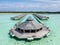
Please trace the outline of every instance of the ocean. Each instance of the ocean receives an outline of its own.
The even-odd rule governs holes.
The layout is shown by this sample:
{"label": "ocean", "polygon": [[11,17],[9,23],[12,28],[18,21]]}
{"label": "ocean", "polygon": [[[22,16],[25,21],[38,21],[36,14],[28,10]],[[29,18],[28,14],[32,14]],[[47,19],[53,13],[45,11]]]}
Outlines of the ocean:
{"label": "ocean", "polygon": [[41,20],[44,24],[45,25],[48,27],[49,27],[50,31],[50,35],[47,37],[43,38],[39,40],[28,41],[26,40],[20,40],[13,38],[11,38],[9,34],[8,34],[10,29],[14,27],[12,26],[16,25],[14,24],[20,20],[14,21],[9,18],[17,15],[19,15],[19,13],[0,13],[0,45],[60,45],[60,14],[42,14],[40,15],[48,16],[50,18],[47,20]]}

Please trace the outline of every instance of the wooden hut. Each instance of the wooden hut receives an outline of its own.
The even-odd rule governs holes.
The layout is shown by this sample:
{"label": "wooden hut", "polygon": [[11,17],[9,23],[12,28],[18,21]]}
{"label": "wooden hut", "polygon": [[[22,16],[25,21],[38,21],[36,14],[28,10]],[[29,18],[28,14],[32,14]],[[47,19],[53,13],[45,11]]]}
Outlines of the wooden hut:
{"label": "wooden hut", "polygon": [[34,15],[41,20],[48,20],[49,18],[50,17],[39,15],[41,14],[32,14]]}
{"label": "wooden hut", "polygon": [[10,30],[10,35],[13,36],[14,36],[20,39],[26,39],[31,40],[41,38],[45,36],[47,36],[48,32],[49,34],[49,29],[41,23],[37,22],[35,22],[33,18],[30,16],[29,16],[25,22],[16,24],[17,25],[13,26],[15,27]]}

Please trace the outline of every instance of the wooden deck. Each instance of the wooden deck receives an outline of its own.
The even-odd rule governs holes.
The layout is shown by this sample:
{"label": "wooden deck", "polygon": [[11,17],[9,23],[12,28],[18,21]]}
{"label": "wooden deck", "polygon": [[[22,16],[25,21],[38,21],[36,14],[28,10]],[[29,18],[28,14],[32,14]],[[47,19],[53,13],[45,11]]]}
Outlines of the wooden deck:
{"label": "wooden deck", "polygon": [[20,33],[16,31],[15,30],[15,29],[11,31],[13,31],[13,35],[16,36],[16,37],[21,39],[26,38],[41,38],[48,34],[49,32],[49,28],[48,30],[45,26],[43,29],[35,33]]}

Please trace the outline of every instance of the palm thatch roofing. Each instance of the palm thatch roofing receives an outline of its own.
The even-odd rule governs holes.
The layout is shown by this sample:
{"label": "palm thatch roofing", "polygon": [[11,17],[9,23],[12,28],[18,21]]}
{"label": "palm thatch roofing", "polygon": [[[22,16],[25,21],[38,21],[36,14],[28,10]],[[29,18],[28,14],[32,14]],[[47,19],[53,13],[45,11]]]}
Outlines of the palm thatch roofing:
{"label": "palm thatch roofing", "polygon": [[[36,22],[38,22],[36,18],[35,18],[33,14],[29,14],[25,15],[25,16],[21,18],[19,23],[22,23],[26,21],[29,16],[31,16],[32,19]],[[40,21],[42,22],[41,19]]]}
{"label": "palm thatch roofing", "polygon": [[26,14],[20,14],[20,15],[12,17],[10,18],[13,20],[18,20],[24,17]]}
{"label": "palm thatch roofing", "polygon": [[17,28],[19,28],[24,30],[28,30],[35,29],[33,30],[39,29],[44,26],[38,22],[35,21],[36,19],[35,20],[31,17],[33,16],[29,16],[26,20],[26,21],[22,23],[18,23]]}
{"label": "palm thatch roofing", "polygon": [[50,18],[46,16],[42,16],[39,14],[32,14],[34,15],[41,20],[43,19],[47,20],[45,19],[49,19]]}

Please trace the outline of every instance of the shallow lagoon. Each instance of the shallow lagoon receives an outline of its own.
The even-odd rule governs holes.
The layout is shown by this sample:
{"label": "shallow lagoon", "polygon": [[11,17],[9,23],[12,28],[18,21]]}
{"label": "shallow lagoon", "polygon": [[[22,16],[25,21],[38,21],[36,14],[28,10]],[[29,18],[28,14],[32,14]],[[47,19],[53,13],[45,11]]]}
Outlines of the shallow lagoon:
{"label": "shallow lagoon", "polygon": [[12,13],[6,14],[7,13],[3,14],[0,14],[0,45],[60,45],[60,14],[42,14],[40,15],[45,15],[50,17],[49,20],[45,21],[47,20],[42,20],[43,23],[48,27],[49,27],[50,31],[50,35],[48,37],[40,39],[41,40],[35,40],[30,42],[25,40],[20,40],[12,38],[10,38],[8,32],[9,34],[9,30],[13,27],[16,22],[17,22],[19,21],[14,21],[10,20],[10,17],[17,15],[20,15],[18,14],[10,14]]}

